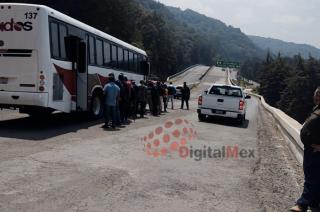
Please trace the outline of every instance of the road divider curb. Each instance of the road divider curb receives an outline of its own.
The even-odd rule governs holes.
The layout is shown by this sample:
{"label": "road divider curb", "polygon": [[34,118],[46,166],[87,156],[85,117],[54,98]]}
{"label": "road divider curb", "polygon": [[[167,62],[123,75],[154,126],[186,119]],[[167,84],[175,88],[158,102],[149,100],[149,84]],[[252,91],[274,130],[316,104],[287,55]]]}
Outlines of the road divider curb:
{"label": "road divider curb", "polygon": [[214,66],[210,67],[206,70],[206,71],[199,79],[200,82],[208,73],[211,69],[214,69]]}

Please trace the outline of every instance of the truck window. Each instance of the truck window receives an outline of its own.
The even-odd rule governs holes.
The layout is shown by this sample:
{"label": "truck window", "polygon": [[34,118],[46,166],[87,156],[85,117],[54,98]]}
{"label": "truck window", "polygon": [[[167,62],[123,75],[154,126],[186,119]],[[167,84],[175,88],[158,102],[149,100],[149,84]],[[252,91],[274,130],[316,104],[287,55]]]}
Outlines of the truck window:
{"label": "truck window", "polygon": [[237,88],[235,88],[227,86],[213,86],[210,90],[210,94],[226,96],[238,97],[242,97],[242,93],[241,89]]}

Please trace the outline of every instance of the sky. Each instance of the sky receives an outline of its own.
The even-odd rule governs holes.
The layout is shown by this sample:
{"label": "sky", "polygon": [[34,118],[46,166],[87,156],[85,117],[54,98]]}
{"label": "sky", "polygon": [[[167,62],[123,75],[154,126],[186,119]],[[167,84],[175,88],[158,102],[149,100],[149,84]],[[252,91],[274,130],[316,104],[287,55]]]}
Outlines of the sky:
{"label": "sky", "polygon": [[158,0],[162,3],[171,6],[179,7],[184,10],[188,8],[210,17],[220,20],[227,24],[240,29],[245,33],[249,35],[254,35],[279,39],[290,42],[309,44],[314,46],[320,48],[320,0]]}

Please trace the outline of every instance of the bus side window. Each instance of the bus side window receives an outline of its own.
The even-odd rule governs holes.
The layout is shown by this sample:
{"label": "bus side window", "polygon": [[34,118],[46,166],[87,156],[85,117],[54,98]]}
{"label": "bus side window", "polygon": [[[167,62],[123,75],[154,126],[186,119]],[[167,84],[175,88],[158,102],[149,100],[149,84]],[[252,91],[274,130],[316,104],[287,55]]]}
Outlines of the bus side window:
{"label": "bus side window", "polygon": [[95,63],[95,41],[93,37],[91,36],[89,36],[89,61],[91,65],[94,65]]}
{"label": "bus side window", "polygon": [[121,69],[123,69],[124,65],[122,64],[124,64],[123,57],[123,49],[120,47],[118,47],[118,67]]}
{"label": "bus side window", "polygon": [[111,55],[110,53],[111,49],[110,48],[110,44],[106,42],[103,43],[104,57],[104,65],[106,66],[110,66],[111,59]]}
{"label": "bus side window", "polygon": [[128,69],[128,64],[129,66],[128,59],[128,51],[126,50],[124,50],[124,61],[123,70],[127,71]]}
{"label": "bus side window", "polygon": [[138,73],[138,59],[137,54],[134,54],[134,72],[137,73]]}
{"label": "bus side window", "polygon": [[66,26],[60,24],[59,27],[60,44],[60,56],[62,59],[66,59],[66,53],[65,42],[65,38],[67,35],[67,30]]}
{"label": "bus side window", "polygon": [[98,66],[102,66],[103,64],[103,44],[102,40],[98,39],[96,39],[96,48],[97,64]]}
{"label": "bus side window", "polygon": [[134,60],[133,53],[131,52],[129,52],[129,71],[133,72],[134,70]]}
{"label": "bus side window", "polygon": [[60,56],[59,47],[59,33],[58,24],[53,22],[51,22],[50,25],[50,32],[51,48],[51,53],[52,57],[57,58],[61,57]]}
{"label": "bus side window", "polygon": [[141,68],[141,65],[142,57],[139,53],[138,57],[137,66],[137,73],[139,74],[143,74],[143,72]]}
{"label": "bus side window", "polygon": [[117,68],[118,66],[117,61],[118,63],[117,58],[117,46],[113,45],[112,46],[112,67]]}

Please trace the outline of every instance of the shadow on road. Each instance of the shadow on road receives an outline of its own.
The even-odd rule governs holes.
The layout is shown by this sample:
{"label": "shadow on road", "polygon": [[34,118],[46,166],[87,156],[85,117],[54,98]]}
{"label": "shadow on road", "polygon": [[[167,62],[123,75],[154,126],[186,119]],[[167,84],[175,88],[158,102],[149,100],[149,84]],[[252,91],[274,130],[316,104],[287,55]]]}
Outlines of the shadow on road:
{"label": "shadow on road", "polygon": [[0,137],[14,138],[18,139],[31,140],[42,140],[47,139],[68,133],[72,132],[76,132],[82,129],[87,129],[92,126],[103,123],[103,120],[94,120],[90,119],[86,113],[74,113],[70,114],[56,113],[58,114],[53,114],[47,117],[37,118],[26,117],[22,118],[0,121]]}
{"label": "shadow on road", "polygon": [[249,120],[245,120],[243,124],[239,125],[241,124],[237,123],[238,122],[232,119],[226,118],[214,117],[210,117],[208,118],[207,118],[205,122],[208,123],[223,125],[232,127],[243,128],[245,129],[249,127],[249,122],[250,122]]}

